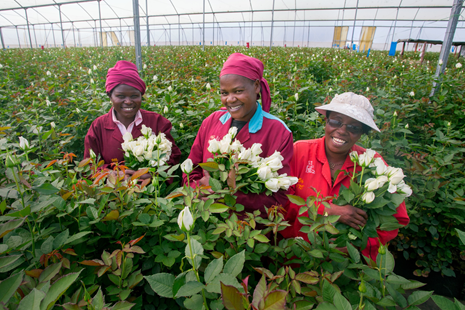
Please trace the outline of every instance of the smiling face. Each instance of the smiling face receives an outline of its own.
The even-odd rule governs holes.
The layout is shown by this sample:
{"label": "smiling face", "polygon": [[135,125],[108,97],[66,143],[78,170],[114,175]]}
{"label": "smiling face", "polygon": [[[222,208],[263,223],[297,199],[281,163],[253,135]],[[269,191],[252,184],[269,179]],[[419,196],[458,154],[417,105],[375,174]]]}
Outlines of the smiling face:
{"label": "smiling face", "polygon": [[110,99],[112,103],[117,119],[127,127],[130,123],[134,121],[137,111],[140,109],[142,98],[141,92],[135,88],[124,84],[120,84],[113,89],[111,93]]}
{"label": "smiling face", "polygon": [[[325,130],[325,145],[326,153],[327,157],[334,161],[339,159],[342,160],[348,154],[352,147],[360,138],[362,133],[353,133],[347,129],[346,125],[350,125],[360,127],[358,128],[363,128],[362,123],[348,116],[335,112],[331,112],[329,118],[326,123]],[[328,120],[335,120],[343,124],[340,128],[334,127],[329,124]]]}
{"label": "smiling face", "polygon": [[231,74],[220,76],[220,81],[221,101],[231,115],[233,119],[240,121],[249,121],[253,116],[257,108],[257,96],[260,91],[260,85],[258,80],[254,81],[239,75]]}

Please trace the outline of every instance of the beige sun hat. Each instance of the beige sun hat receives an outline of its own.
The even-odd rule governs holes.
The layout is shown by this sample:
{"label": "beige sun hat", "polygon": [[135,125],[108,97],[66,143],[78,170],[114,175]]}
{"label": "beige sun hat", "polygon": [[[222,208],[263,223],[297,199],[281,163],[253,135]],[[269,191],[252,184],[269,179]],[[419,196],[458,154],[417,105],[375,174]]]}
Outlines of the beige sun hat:
{"label": "beige sun hat", "polygon": [[350,117],[362,123],[379,132],[380,130],[375,123],[373,119],[374,115],[373,112],[374,110],[371,104],[367,98],[361,95],[358,95],[352,92],[347,92],[340,95],[336,95],[329,104],[317,107],[314,109],[326,117],[326,111],[330,111],[337,112]]}

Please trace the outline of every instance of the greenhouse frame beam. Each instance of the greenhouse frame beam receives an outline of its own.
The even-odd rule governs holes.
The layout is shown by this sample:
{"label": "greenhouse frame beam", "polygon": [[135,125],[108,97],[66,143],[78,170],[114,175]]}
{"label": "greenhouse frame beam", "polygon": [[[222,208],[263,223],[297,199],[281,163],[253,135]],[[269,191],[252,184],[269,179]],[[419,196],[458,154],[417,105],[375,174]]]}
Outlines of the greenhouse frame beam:
{"label": "greenhouse frame beam", "polygon": [[103,47],[103,37],[102,26],[101,9],[101,0],[98,0],[98,10],[99,16],[100,32],[100,47],[104,48]]}
{"label": "greenhouse frame beam", "polygon": [[65,48],[66,44],[65,45],[65,40],[63,27],[62,18],[61,7],[62,6],[58,5],[60,20],[60,25],[62,37],[63,44],[63,48]]}
{"label": "greenhouse frame beam", "polygon": [[205,51],[205,0],[203,0],[203,20],[202,37],[202,50]]}
{"label": "greenhouse frame beam", "polygon": [[[21,7],[11,8],[6,8],[0,9],[0,11],[7,11],[16,10],[22,8],[31,8],[48,7],[57,5],[58,3],[43,4],[36,5],[22,6],[17,2],[20,6]],[[58,5],[74,4],[88,2],[94,2],[99,0],[82,0],[80,1],[72,1],[59,3],[60,4]]]}
{"label": "greenhouse frame beam", "polygon": [[[275,0],[273,0],[272,18],[271,23],[271,30],[270,41],[270,45],[269,49],[271,52],[273,37],[273,32],[274,20],[275,4]],[[263,26],[262,24],[262,28],[263,30]]]}
{"label": "greenhouse frame beam", "polygon": [[463,3],[464,0],[454,0],[454,3],[452,7],[450,16],[443,44],[440,53],[439,60],[437,66],[435,75],[436,79],[433,83],[433,87],[431,92],[430,97],[434,96],[440,85],[441,81],[441,76],[444,72],[447,64],[448,58],[457,26]]}
{"label": "greenhouse frame beam", "polygon": [[24,9],[25,13],[26,20],[27,24],[28,36],[29,36],[30,48],[33,49],[32,40],[31,38],[30,27],[27,11],[27,9]]}
{"label": "greenhouse frame beam", "polygon": [[148,0],[146,0],[146,22],[147,26],[146,24],[147,38],[147,46],[150,46],[150,31],[149,27],[150,27],[149,23],[148,8]]}
{"label": "greenhouse frame beam", "polygon": [[0,37],[2,45],[3,50],[5,50],[5,46],[3,36],[2,29],[0,26]]}
{"label": "greenhouse frame beam", "polygon": [[[358,9],[359,0],[357,0],[357,4],[356,7],[354,20],[353,25],[353,29],[351,41],[350,50],[352,50],[353,44],[354,35],[355,31],[355,27],[357,18],[355,17],[357,17]],[[344,21],[341,21],[341,25],[343,22]]]}
{"label": "greenhouse frame beam", "polygon": [[133,5],[134,27],[134,32],[135,46],[136,60],[136,64],[138,71],[142,71],[141,47],[140,27],[139,10],[139,4],[138,0],[133,0]]}

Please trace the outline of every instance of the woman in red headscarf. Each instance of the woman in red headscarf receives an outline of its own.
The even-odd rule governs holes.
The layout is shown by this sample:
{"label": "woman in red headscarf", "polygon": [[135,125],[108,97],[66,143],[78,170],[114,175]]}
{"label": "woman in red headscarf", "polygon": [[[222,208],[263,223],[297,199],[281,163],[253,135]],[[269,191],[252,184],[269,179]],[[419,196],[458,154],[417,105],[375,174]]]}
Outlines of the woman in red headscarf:
{"label": "woman in red headscarf", "polygon": [[[284,158],[282,162],[283,166],[279,173],[291,173],[289,164],[293,154],[293,138],[292,133],[280,119],[268,113],[271,105],[270,90],[267,82],[263,77],[263,63],[258,59],[238,53],[233,53],[224,64],[220,76],[220,83],[221,101],[226,109],[215,112],[203,121],[192,147],[189,157],[193,162],[194,166],[205,161],[213,156],[207,149],[211,138],[222,139],[228,132],[231,127],[238,127],[236,139],[242,143],[245,148],[249,148],[255,143],[261,143],[262,152],[260,156],[265,157],[271,156],[275,151],[279,151]],[[244,194],[240,192],[236,193],[237,198],[236,202],[245,206],[245,212],[251,212],[259,209],[264,216],[265,207],[270,207],[274,205],[284,206],[288,201],[285,191],[281,190],[268,197],[265,193],[259,194]],[[190,175],[191,186],[208,185],[209,179],[209,173],[198,167]],[[184,173],[183,178],[186,184],[187,177]],[[257,101],[261,96],[261,104]]]}
{"label": "woman in red headscarf", "polygon": [[[113,106],[107,114],[101,116],[94,120],[85,138],[85,145],[84,158],[90,158],[90,149],[104,161],[104,168],[109,166],[113,162],[120,162],[124,160],[124,153],[121,146],[123,142],[123,135],[127,132],[131,133],[134,139],[142,135],[141,130],[142,125],[150,127],[155,134],[165,133],[166,137],[172,144],[172,151],[168,165],[178,164],[181,153],[170,133],[172,126],[170,121],[157,113],[140,109],[142,101],[142,97],[146,89],[146,85],[139,75],[136,67],[133,63],[126,61],[118,61],[114,67],[108,70],[106,82],[106,91],[110,99]],[[127,172],[131,174],[132,170]]]}

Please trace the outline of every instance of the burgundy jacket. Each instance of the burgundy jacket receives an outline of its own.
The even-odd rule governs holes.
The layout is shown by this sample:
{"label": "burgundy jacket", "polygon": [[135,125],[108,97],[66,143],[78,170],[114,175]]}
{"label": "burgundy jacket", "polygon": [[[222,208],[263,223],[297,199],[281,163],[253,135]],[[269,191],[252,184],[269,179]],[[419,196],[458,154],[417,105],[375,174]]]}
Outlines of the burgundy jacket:
{"label": "burgundy jacket", "polygon": [[[96,155],[100,154],[105,163],[104,167],[108,167],[114,158],[119,162],[124,161],[124,153],[121,147],[123,140],[122,135],[119,129],[112,119],[111,111],[99,117],[93,121],[85,138],[85,145],[84,158],[90,158],[90,148],[94,151]],[[152,128],[152,130],[156,135],[161,132],[165,133],[167,139],[172,142],[172,153],[168,162],[170,166],[179,163],[181,153],[170,133],[172,126],[170,121],[157,113],[140,109],[143,121],[138,125],[133,126],[132,135],[134,139],[142,135],[141,131],[142,125]]]}
{"label": "burgundy jacket", "polygon": [[[285,173],[290,174],[290,168],[289,164],[293,154],[293,138],[292,133],[282,121],[269,113],[263,111],[259,103],[257,109],[252,119],[241,129],[236,138],[241,142],[245,148],[249,148],[255,143],[261,143],[262,152],[259,156],[264,157],[270,156],[276,151],[280,151],[284,159],[282,163],[284,167],[278,172],[281,174]],[[225,110],[221,110],[213,113],[203,121],[193,145],[189,157],[193,161],[194,167],[199,163],[206,162],[208,158],[213,158],[212,154],[207,150],[210,138],[222,139],[228,132],[231,126],[232,120],[231,115]],[[247,195],[239,191],[235,194],[237,197],[236,203],[244,205],[246,212],[252,212],[258,209],[262,211],[262,216],[264,216],[264,205],[268,208],[274,205],[280,205],[285,206],[288,201],[285,191],[281,190],[268,196],[265,193],[259,194],[248,193]],[[203,177],[203,170],[198,166],[190,175],[191,186],[197,185],[199,180]],[[187,176],[183,173],[183,178],[185,185],[187,182]]]}

